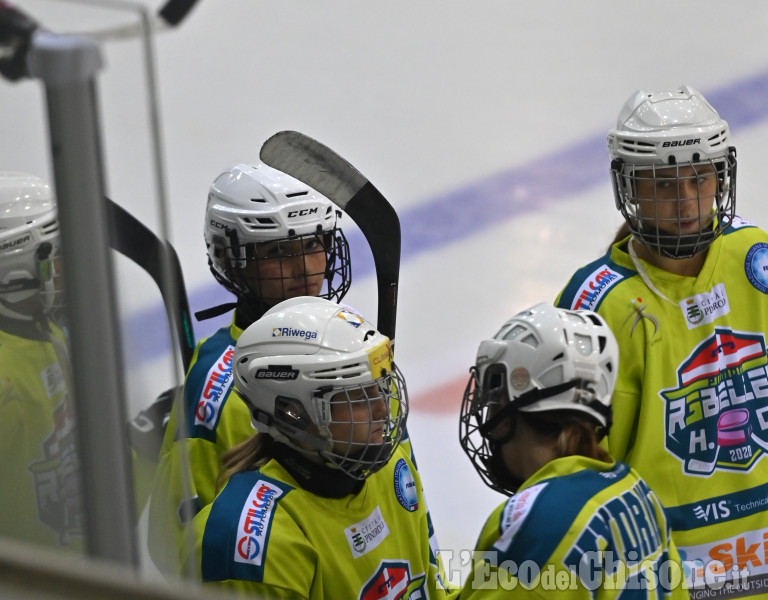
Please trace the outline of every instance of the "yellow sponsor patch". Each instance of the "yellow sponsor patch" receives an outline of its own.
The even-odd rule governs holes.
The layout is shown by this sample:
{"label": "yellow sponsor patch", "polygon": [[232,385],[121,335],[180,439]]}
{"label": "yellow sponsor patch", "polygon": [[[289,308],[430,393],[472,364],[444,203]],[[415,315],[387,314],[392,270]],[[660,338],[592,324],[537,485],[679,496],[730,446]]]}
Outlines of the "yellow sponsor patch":
{"label": "yellow sponsor patch", "polygon": [[[385,340],[367,352],[371,371],[374,378],[376,378],[391,371],[392,353],[390,339]],[[381,373],[383,369],[385,373]]]}

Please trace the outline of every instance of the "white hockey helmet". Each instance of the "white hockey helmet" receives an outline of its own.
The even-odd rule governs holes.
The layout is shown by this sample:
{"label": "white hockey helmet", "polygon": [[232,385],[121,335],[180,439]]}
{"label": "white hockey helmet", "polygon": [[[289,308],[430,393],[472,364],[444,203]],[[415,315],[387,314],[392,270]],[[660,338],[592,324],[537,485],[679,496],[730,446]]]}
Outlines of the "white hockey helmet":
{"label": "white hockey helmet", "polygon": [[[293,177],[263,164],[252,165],[238,164],[220,174],[210,186],[206,211],[204,232],[210,268],[215,278],[227,289],[238,297],[252,297],[263,299],[259,277],[252,274],[245,278],[243,271],[249,263],[258,259],[254,257],[255,244],[302,240],[308,237],[315,238],[322,243],[326,257],[324,274],[325,282],[320,297],[341,300],[350,287],[351,275],[348,243],[337,223],[341,213],[328,198]],[[294,255],[281,250],[279,255],[284,259]],[[284,298],[276,298],[267,304],[273,304]]]}
{"label": "white hockey helmet", "polygon": [[488,485],[503,492],[506,488],[500,481],[504,477],[493,468],[494,451],[507,440],[495,440],[491,434],[501,422],[518,412],[541,413],[557,411],[586,416],[605,434],[611,426],[611,397],[616,381],[618,362],[618,344],[612,332],[600,315],[592,311],[575,311],[560,309],[546,303],[539,303],[519,313],[506,322],[493,338],[481,342],[463,399],[460,417],[460,444]]}
{"label": "white hockey helmet", "polygon": [[[675,90],[656,92],[637,91],[627,101],[619,113],[616,127],[610,130],[606,141],[611,159],[611,173],[616,205],[628,224],[630,232],[656,253],[674,258],[685,258],[706,250],[713,240],[729,226],[735,211],[736,167],[736,151],[730,144],[728,124],[699,92],[688,85]],[[718,184],[714,202],[714,220],[711,213],[699,215],[702,232],[684,235],[666,233],[642,218],[638,211],[637,183],[642,180],[677,182],[683,179],[697,180],[704,170],[713,168],[717,174]],[[691,167],[686,175],[678,175],[684,167]],[[660,168],[665,170],[663,177],[657,174]],[[675,175],[668,175],[670,169],[674,169]]]}
{"label": "white hockey helmet", "polygon": [[390,340],[352,309],[321,298],[304,296],[286,300],[272,308],[243,332],[237,343],[233,360],[236,391],[251,409],[253,425],[258,431],[344,472],[354,479],[364,479],[387,463],[403,436],[408,412],[408,401],[405,383],[392,358]]}
{"label": "white hockey helmet", "polygon": [[10,318],[27,320],[37,313],[48,313],[59,304],[61,292],[57,291],[54,278],[58,275],[55,270],[54,259],[60,252],[59,229],[56,204],[50,186],[34,175],[15,172],[1,172],[0,177],[0,315]]}

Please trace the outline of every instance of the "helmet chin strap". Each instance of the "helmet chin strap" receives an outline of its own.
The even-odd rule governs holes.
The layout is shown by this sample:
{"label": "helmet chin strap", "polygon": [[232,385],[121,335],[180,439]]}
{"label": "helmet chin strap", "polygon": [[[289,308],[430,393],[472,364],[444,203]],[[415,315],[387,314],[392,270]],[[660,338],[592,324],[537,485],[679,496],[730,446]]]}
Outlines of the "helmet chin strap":
{"label": "helmet chin strap", "polygon": [[321,462],[317,462],[318,454],[312,456],[308,453],[300,451],[293,447],[277,442],[274,447],[274,457],[291,475],[303,488],[322,497],[339,498],[359,492],[365,482],[361,480],[353,479],[341,470],[327,466]]}
{"label": "helmet chin strap", "polygon": [[[633,235],[630,239],[628,245],[628,251],[633,264],[641,278],[648,288],[656,295],[660,298],[669,303],[676,306],[668,297],[655,286],[648,275],[639,258],[634,247],[634,243],[637,238]],[[639,243],[643,243],[641,240]]]}
{"label": "helmet chin strap", "polygon": [[490,478],[498,487],[512,494],[516,493],[519,488],[525,481],[511,475],[502,458],[501,448],[504,442],[490,444],[490,456],[484,461]]}
{"label": "helmet chin strap", "polygon": [[[581,379],[573,379],[573,380],[556,385],[543,388],[534,388],[522,394],[508,403],[491,418],[482,424],[479,428],[479,432],[483,437],[488,438],[489,434],[504,420],[509,417],[514,417],[519,410],[541,400],[557,395],[574,388],[586,389],[586,383]],[[502,440],[493,440],[503,443],[509,440],[514,433],[514,426],[507,435]]]}
{"label": "helmet chin strap", "polygon": [[27,321],[31,322],[36,320],[33,315],[23,313],[13,310],[11,302],[9,303],[2,299],[0,299],[0,316],[11,319],[22,321]]}

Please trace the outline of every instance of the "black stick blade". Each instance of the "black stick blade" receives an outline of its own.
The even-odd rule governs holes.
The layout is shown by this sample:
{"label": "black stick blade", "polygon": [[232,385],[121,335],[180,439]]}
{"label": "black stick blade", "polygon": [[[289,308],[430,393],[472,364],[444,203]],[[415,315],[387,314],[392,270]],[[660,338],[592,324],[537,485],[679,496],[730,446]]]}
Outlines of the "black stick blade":
{"label": "black stick blade", "polygon": [[342,209],[346,209],[348,203],[368,181],[357,169],[331,149],[310,137],[295,131],[282,131],[269,138],[263,145],[260,152],[260,157],[263,162],[300,180],[329,198]]}
{"label": "black stick blade", "polygon": [[260,157],[263,162],[302,181],[327,197],[348,214],[358,226],[368,242],[373,256],[378,286],[378,312],[377,329],[394,341],[396,317],[401,247],[401,233],[398,215],[383,195],[352,165],[328,147],[301,133],[293,131],[283,131],[272,136],[262,146]]}

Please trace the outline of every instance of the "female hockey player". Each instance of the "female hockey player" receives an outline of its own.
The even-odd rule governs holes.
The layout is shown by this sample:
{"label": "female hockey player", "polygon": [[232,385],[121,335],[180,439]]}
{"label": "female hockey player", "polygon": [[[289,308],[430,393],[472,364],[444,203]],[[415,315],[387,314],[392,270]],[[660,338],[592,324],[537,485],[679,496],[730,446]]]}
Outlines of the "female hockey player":
{"label": "female hockey player", "polygon": [[50,186],[37,177],[23,173],[0,173],[0,455],[0,535],[38,544],[82,551],[84,528],[71,392],[70,351],[60,318],[64,298],[58,262],[60,247],[57,208]]}
{"label": "female hockey player", "polygon": [[768,562],[760,549],[768,537],[768,504],[752,500],[768,496],[768,425],[763,415],[768,410],[766,336],[768,329],[768,234],[735,215],[736,153],[731,144],[728,125],[698,91],[686,86],[676,90],[634,94],[623,107],[608,139],[615,202],[625,219],[628,234],[614,243],[607,254],[577,271],[558,297],[557,305],[566,308],[588,308],[599,312],[617,335],[621,364],[614,397],[614,425],[608,437],[609,452],[637,469],[666,506],[675,540],[686,564],[690,586],[705,587],[718,580],[719,596],[758,594],[768,586]]}
{"label": "female hockey player", "polygon": [[341,598],[440,598],[445,596],[438,572],[437,556],[430,544],[431,526],[405,428],[408,406],[405,382],[391,358],[390,340],[352,310],[320,298],[303,297],[287,300],[273,308],[241,334],[232,360],[236,390],[249,407],[254,427],[260,432],[225,456],[222,480],[227,482],[213,503],[202,509],[193,522],[197,547],[189,556],[205,581],[229,588],[249,597],[318,599]]}
{"label": "female hockey player", "polygon": [[178,540],[190,519],[204,506],[213,501],[221,454],[253,435],[246,405],[232,393],[232,358],[236,341],[244,330],[267,310],[284,299],[312,294],[339,301],[350,287],[350,269],[348,243],[337,223],[340,213],[328,199],[299,181],[268,166],[238,164],[217,177],[211,185],[208,196],[204,231],[210,269],[217,281],[236,297],[237,302],[205,311],[209,317],[235,308],[232,323],[199,343],[185,380],[182,401],[174,404],[164,438],[149,510],[149,548],[153,561],[166,574],[178,574]]}
{"label": "female hockey player", "polygon": [[462,403],[460,419],[460,444],[487,485],[512,497],[493,511],[480,534],[470,574],[461,591],[461,598],[551,597],[556,598],[689,598],[682,584],[683,574],[662,505],[638,474],[625,463],[615,462],[597,442],[611,427],[611,400],[618,364],[618,349],[614,336],[601,317],[590,311],[567,311],[542,303],[521,312],[505,323],[493,339],[482,341]]}

